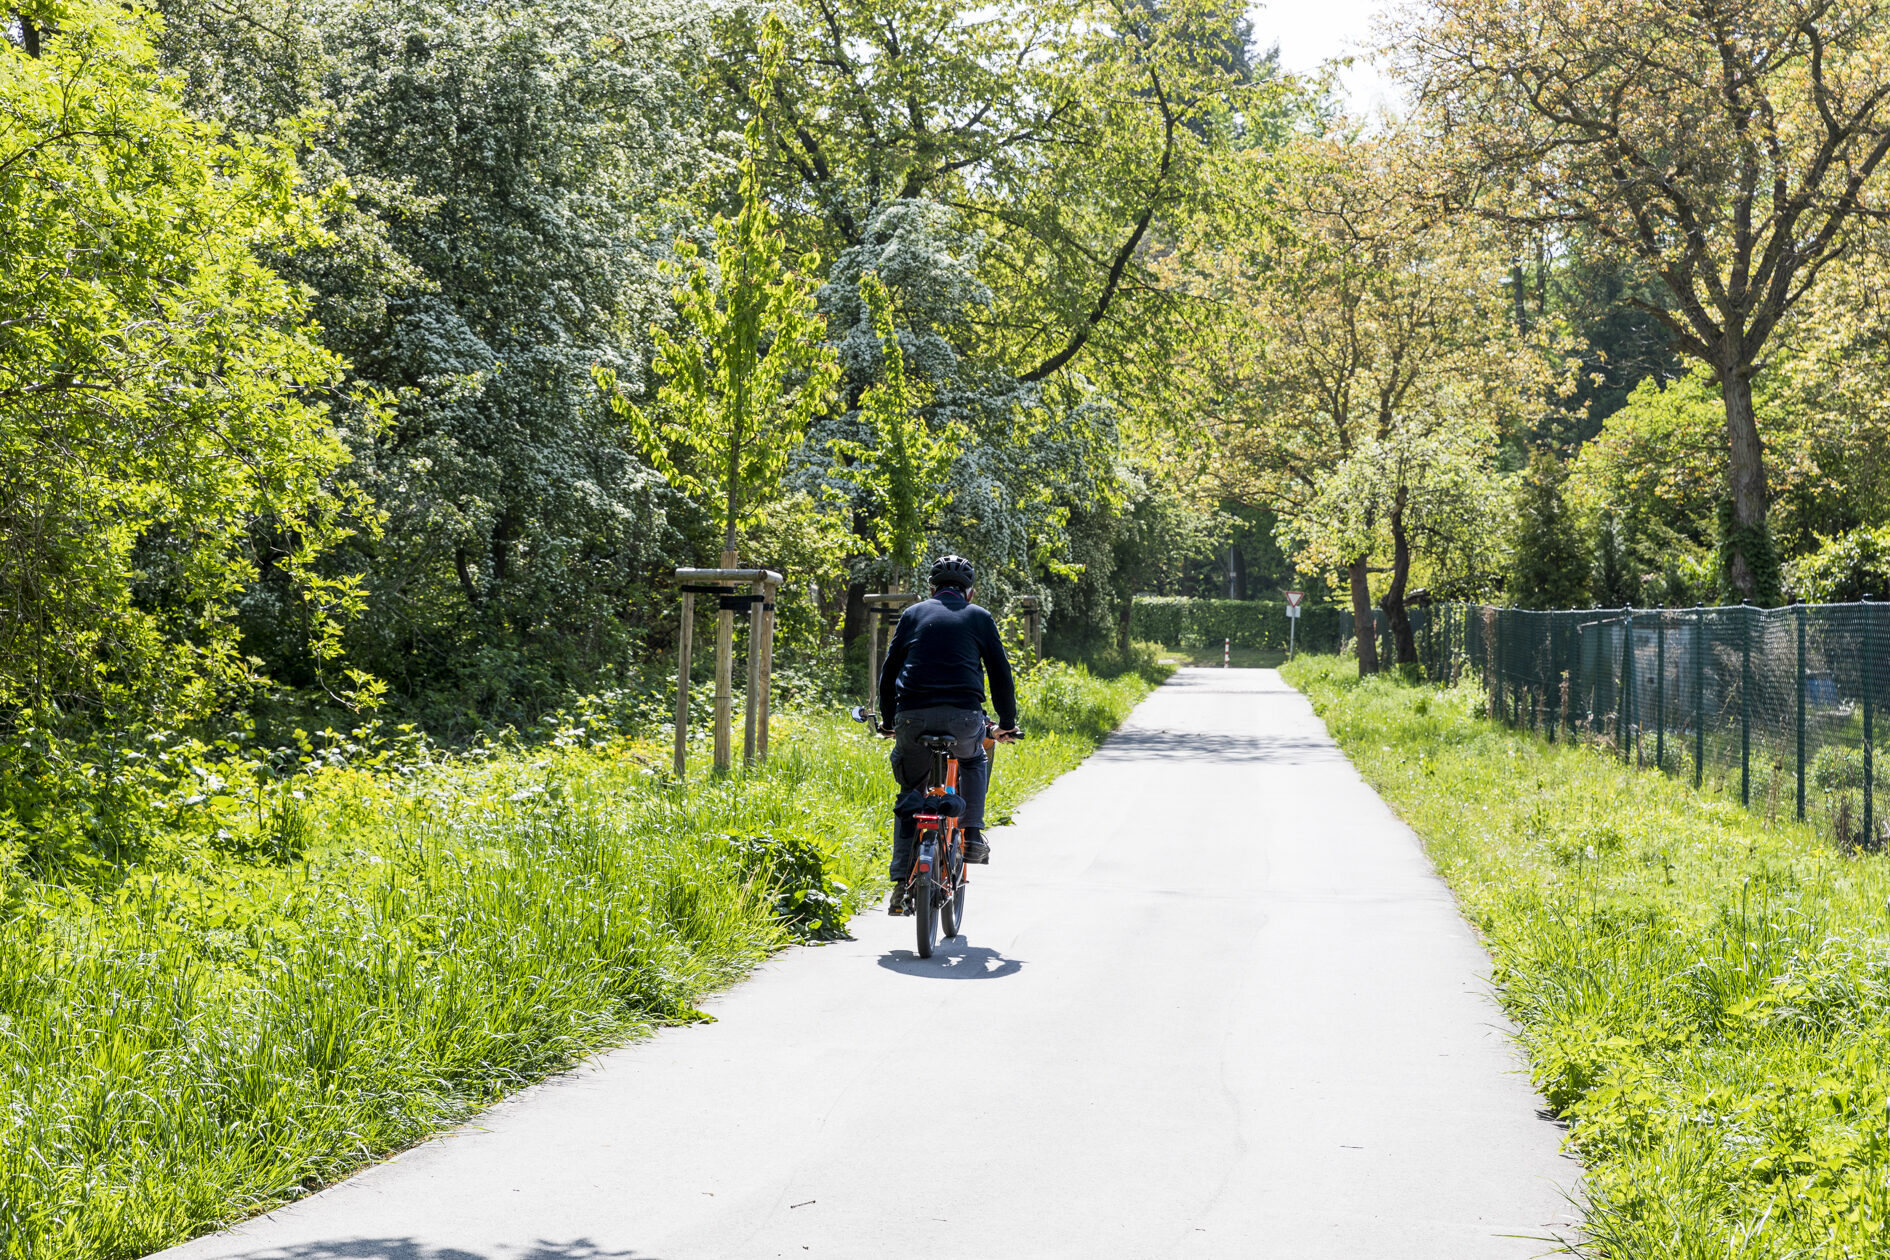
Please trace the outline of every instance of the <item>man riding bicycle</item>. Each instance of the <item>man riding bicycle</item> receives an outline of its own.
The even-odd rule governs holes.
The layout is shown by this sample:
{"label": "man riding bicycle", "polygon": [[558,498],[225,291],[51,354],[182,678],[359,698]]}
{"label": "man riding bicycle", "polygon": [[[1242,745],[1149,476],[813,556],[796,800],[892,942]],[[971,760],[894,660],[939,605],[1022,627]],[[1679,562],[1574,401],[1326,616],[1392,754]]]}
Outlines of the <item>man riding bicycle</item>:
{"label": "man riding bicycle", "polygon": [[985,756],[984,676],[988,672],[1000,739],[1013,737],[1017,724],[1015,688],[1011,669],[994,619],[987,610],[971,602],[975,572],[970,561],[949,554],[937,560],[930,570],[931,598],[908,607],[901,616],[880,673],[879,692],[884,731],[897,737],[890,761],[902,794],[895,806],[896,826],[890,873],[895,886],[888,912],[900,913],[917,827],[914,815],[919,812],[933,758],[922,737],[946,733],[956,741],[951,753],[960,763],[957,789],[965,807],[961,818],[966,862],[988,863],[989,847],[982,830],[989,766]]}

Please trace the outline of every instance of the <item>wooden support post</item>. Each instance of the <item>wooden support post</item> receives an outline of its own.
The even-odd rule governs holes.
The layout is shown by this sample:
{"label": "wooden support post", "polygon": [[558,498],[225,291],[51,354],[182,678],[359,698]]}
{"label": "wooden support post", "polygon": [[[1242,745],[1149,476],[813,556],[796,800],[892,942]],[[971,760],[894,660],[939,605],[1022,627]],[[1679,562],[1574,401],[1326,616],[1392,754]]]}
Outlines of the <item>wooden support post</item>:
{"label": "wooden support post", "polygon": [[673,768],[678,779],[685,775],[689,708],[689,691],[692,662],[694,607],[695,595],[691,592],[684,592],[681,597],[681,605],[678,650],[678,681],[675,719]]}
{"label": "wooden support post", "polygon": [[732,767],[732,670],[734,619],[733,609],[721,607],[718,612],[715,657],[714,766],[717,773],[725,773]]}
{"label": "wooden support post", "polygon": [[1041,662],[1041,608],[1039,598],[1032,596],[1020,596],[1016,602],[1016,607],[1023,617],[1025,625],[1025,646],[1029,647],[1032,665]]}
{"label": "wooden support post", "polygon": [[893,630],[900,615],[905,608],[918,600],[919,596],[903,593],[872,593],[864,597],[868,613],[869,628],[868,683],[868,708],[883,719],[892,715],[878,713],[881,699],[878,688],[878,679],[885,652],[889,650]]}
{"label": "wooden support post", "polygon": [[748,607],[748,637],[746,657],[746,676],[744,702],[744,765],[753,765],[757,759],[760,707],[762,650],[761,645],[763,614],[761,606],[765,598],[765,587],[763,582],[752,582],[748,593],[754,598]]}
{"label": "wooden support post", "polygon": [[[749,585],[757,595],[749,605],[750,623],[745,752],[751,761],[759,747],[765,757],[766,687],[771,675],[772,610],[760,607],[767,600],[762,592],[771,592],[781,581],[781,575],[767,570],[722,568],[675,570],[678,581],[695,589],[683,591],[685,624],[693,624],[694,593],[709,593],[718,595],[715,671],[714,762],[718,773],[732,769],[733,652],[735,609],[743,603],[739,597],[726,604],[742,585]],[[685,634],[679,686],[676,764],[679,776],[684,769],[688,657],[692,640]],[[762,618],[766,633],[757,633],[756,618]]]}
{"label": "wooden support post", "polygon": [[868,646],[867,657],[867,710],[879,721],[878,706],[879,640],[879,618],[877,608],[869,605],[867,611]]}
{"label": "wooden support post", "polygon": [[764,591],[763,616],[761,686],[757,701],[759,718],[758,741],[758,756],[763,763],[767,760],[769,749],[769,729],[771,706],[772,654],[776,619],[775,605],[778,595],[778,583],[769,582]]}

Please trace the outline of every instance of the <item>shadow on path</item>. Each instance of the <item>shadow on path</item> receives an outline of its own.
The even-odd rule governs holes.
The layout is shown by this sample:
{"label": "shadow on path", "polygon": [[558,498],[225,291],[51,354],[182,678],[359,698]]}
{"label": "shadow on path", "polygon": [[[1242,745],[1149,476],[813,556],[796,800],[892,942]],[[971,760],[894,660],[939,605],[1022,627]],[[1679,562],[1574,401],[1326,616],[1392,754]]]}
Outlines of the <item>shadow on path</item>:
{"label": "shadow on path", "polygon": [[534,1244],[475,1251],[454,1247],[433,1247],[411,1238],[356,1238],[327,1240],[286,1247],[268,1248],[244,1254],[237,1260],[657,1260],[648,1253],[603,1247],[585,1238],[562,1243],[542,1240]]}
{"label": "shadow on path", "polygon": [[1018,973],[1025,964],[1022,960],[1006,958],[993,948],[968,946],[961,937],[940,942],[932,959],[921,959],[911,950],[895,950],[882,955],[877,961],[880,967],[900,973],[922,977],[963,980],[981,980],[1006,977]]}
{"label": "shadow on path", "polygon": [[1099,760],[1144,760],[1264,763],[1279,765],[1295,765],[1344,760],[1342,754],[1332,741],[1311,735],[1259,736],[1220,732],[1198,732],[1125,728],[1118,730],[1094,756]]}

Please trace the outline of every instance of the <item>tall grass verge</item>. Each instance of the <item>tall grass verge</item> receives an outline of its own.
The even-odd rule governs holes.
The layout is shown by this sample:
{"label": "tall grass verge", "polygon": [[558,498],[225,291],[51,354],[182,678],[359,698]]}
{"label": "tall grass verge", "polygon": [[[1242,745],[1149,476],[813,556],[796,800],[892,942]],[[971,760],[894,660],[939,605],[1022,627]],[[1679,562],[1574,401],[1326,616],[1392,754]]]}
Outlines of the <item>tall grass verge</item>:
{"label": "tall grass verge", "polygon": [[[318,773],[256,814],[257,844],[217,829],[154,846],[149,861],[79,887],[0,872],[0,1252],[10,1260],[123,1260],[285,1201],[461,1119],[508,1092],[659,1024],[698,1018],[694,1002],[790,940],[838,934],[851,910],[881,891],[891,787],[883,745],[831,712],[782,717],[773,761],[747,776],[672,782],[656,746],[623,739],[515,752],[397,775],[342,767]],[[1031,741],[1002,752],[991,801],[995,818],[1082,758],[1148,689],[1136,675],[1105,681],[1063,665],[1035,669],[1021,687]]]}
{"label": "tall grass verge", "polygon": [[1890,1255],[1890,1125],[1890,866],[1883,857],[1843,854],[1809,826],[1774,823],[1652,771],[1633,771],[1587,748],[1551,744],[1484,719],[1482,691],[1355,678],[1355,666],[1327,657],[1299,659],[1281,672],[1307,694],[1363,775],[1415,829],[1491,950],[1501,999],[1518,1024],[1537,1087],[1571,1127],[1569,1140],[1589,1167],[1586,1232],[1577,1253],[1616,1260],[1707,1260]]}

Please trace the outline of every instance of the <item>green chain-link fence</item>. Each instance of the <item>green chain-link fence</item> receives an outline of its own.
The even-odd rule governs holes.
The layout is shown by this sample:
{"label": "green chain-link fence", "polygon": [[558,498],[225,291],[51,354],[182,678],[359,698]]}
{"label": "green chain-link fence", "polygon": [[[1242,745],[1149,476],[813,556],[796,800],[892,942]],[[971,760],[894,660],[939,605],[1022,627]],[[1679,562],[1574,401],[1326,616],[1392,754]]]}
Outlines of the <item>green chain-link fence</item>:
{"label": "green chain-link fence", "polygon": [[1426,674],[1451,681],[1468,669],[1484,679],[1493,716],[1555,739],[1581,738],[1597,742],[1622,758],[1722,788],[1753,808],[1824,819],[1841,845],[1877,845],[1890,841],[1890,827],[1883,824],[1890,771],[1873,747],[1890,698],[1890,604],[1866,603],[1768,608],[1726,606],[1670,610],[1612,609],[1540,612],[1471,604],[1442,604],[1413,612],[1416,646]]}

